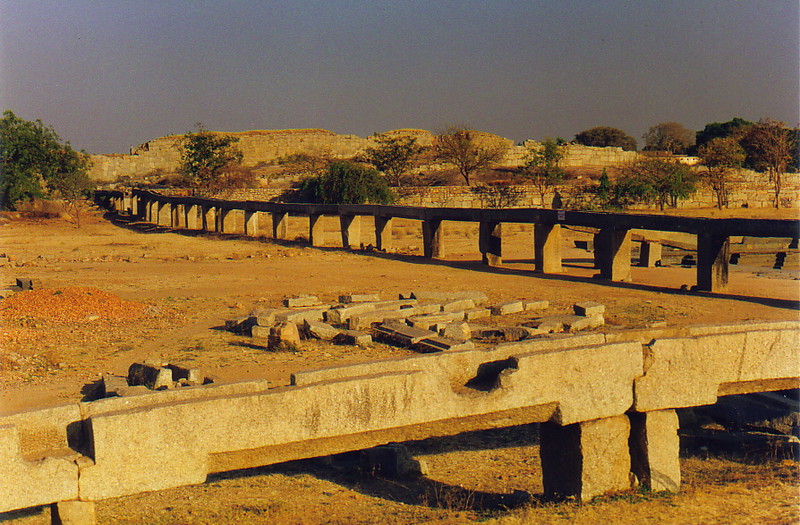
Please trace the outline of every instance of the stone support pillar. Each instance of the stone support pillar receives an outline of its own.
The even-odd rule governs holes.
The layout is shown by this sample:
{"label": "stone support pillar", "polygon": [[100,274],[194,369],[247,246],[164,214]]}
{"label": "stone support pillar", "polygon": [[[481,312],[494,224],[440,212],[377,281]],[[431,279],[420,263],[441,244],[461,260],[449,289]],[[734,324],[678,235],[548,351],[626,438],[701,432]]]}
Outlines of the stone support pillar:
{"label": "stone support pillar", "polygon": [[662,491],[679,492],[681,479],[679,456],[680,448],[678,431],[679,423],[675,410],[660,410],[645,413],[633,412],[629,414],[631,425],[630,447],[631,461],[631,470],[638,478],[642,486],[653,491]]}
{"label": "stone support pillar", "polygon": [[171,221],[169,217],[167,217],[167,210],[169,206],[167,202],[157,202],[156,220],[156,224],[160,226],[165,226],[169,225]]}
{"label": "stone support pillar", "polygon": [[697,235],[697,289],[702,291],[721,292],[727,290],[730,253],[729,236],[709,233],[702,233]]}
{"label": "stone support pillar", "polygon": [[631,252],[632,236],[630,230],[626,229],[619,230],[611,228],[605,228],[595,235],[594,245],[595,249],[595,261],[600,269],[600,277],[614,281],[631,281]]}
{"label": "stone support pillar", "polygon": [[661,243],[654,241],[642,241],[640,250],[639,267],[654,267],[661,261],[662,255],[662,247]]}
{"label": "stone support pillar", "polygon": [[438,219],[423,220],[422,226],[423,240],[423,256],[429,258],[443,258],[446,253],[443,240],[443,234],[442,221]]}
{"label": "stone support pillar", "polygon": [[392,217],[380,217],[376,216],[374,219],[375,227],[376,249],[379,251],[389,251],[392,247]]}
{"label": "stone support pillar", "polygon": [[325,232],[323,227],[322,218],[323,216],[319,214],[309,214],[309,243],[313,246],[323,246],[325,241]]}
{"label": "stone support pillar", "polygon": [[198,205],[184,205],[184,222],[187,229],[198,229]]}
{"label": "stone support pillar", "polygon": [[622,415],[563,426],[548,422],[540,426],[540,451],[545,498],[560,499],[572,497],[585,502],[596,496],[609,492],[630,489],[629,475],[631,464],[629,449],[630,423],[627,416]]}
{"label": "stone support pillar", "polygon": [[212,206],[208,205],[201,205],[201,226],[204,231],[214,231],[215,226],[216,222],[216,208]]}
{"label": "stone support pillar", "polygon": [[534,227],[534,242],[535,270],[540,273],[561,273],[563,270],[561,248],[562,243],[561,226],[558,224],[549,225],[537,224]]}
{"label": "stone support pillar", "polygon": [[244,210],[244,235],[255,237],[259,235],[258,223],[259,215],[259,211],[252,211]]}
{"label": "stone support pillar", "polygon": [[229,212],[230,211],[220,207],[215,207],[215,216],[214,231],[218,233],[225,233],[225,220]]}
{"label": "stone support pillar", "polygon": [[481,222],[479,225],[479,246],[482,256],[482,262],[487,265],[492,266],[498,266],[502,264],[502,223],[498,222],[491,221],[487,222]]}
{"label": "stone support pillar", "polygon": [[129,215],[133,215],[133,209],[135,200],[132,196],[126,195],[123,199],[123,211],[124,211]]}
{"label": "stone support pillar", "polygon": [[355,215],[340,215],[340,223],[342,242],[342,246],[347,249],[354,247],[359,247],[361,242],[360,235],[360,217]]}
{"label": "stone support pillar", "polygon": [[179,204],[172,202],[174,203],[169,203],[170,215],[170,227],[173,229],[178,229],[180,226],[180,215]]}
{"label": "stone support pillar", "polygon": [[284,240],[288,238],[288,212],[271,212],[272,220],[272,224],[273,238],[276,239]]}
{"label": "stone support pillar", "polygon": [[96,523],[95,502],[87,501],[70,500],[53,503],[51,505],[51,525],[93,525]]}

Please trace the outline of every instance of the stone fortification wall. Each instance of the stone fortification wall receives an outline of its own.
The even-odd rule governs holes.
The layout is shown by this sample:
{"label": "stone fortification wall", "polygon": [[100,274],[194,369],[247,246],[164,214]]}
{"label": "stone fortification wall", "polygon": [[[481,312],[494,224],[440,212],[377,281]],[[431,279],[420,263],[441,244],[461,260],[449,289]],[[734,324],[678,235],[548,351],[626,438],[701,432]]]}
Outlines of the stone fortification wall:
{"label": "stone fortification wall", "polygon": [[[239,138],[238,146],[244,155],[243,165],[251,167],[297,153],[306,153],[314,155],[326,155],[336,158],[346,158],[354,156],[374,144],[373,138],[364,138],[353,135],[340,135],[320,129],[296,130],[252,131],[229,133]],[[179,166],[180,156],[177,145],[181,135],[172,135],[151,140],[133,149],[129,155],[110,154],[91,155],[93,166],[89,174],[93,180],[106,182],[139,177],[161,170],[165,173],[175,172]],[[569,146],[563,163],[565,167],[593,167],[598,168],[616,166],[636,159],[639,154],[616,148],[588,147],[574,144]],[[510,167],[521,165],[528,153],[528,148],[539,144],[534,141],[527,141],[522,145],[514,145],[510,139],[501,139],[509,146],[506,154],[499,164]],[[433,134],[423,130],[396,130],[386,133],[415,136],[421,146],[430,146],[433,142]],[[436,165],[430,165],[429,169],[435,169]]]}

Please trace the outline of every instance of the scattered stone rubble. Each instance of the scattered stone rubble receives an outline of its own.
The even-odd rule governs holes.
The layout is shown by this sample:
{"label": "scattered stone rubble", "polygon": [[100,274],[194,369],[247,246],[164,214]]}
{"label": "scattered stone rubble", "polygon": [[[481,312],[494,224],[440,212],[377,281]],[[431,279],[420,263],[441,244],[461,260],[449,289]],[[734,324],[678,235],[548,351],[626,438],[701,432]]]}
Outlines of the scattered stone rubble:
{"label": "scattered stone rubble", "polygon": [[250,337],[272,350],[294,350],[302,340],[314,339],[349,345],[368,345],[374,341],[411,349],[422,353],[474,349],[476,344],[493,344],[499,341],[517,341],[560,332],[573,332],[597,328],[604,325],[604,306],[591,300],[573,305],[573,314],[555,314],[531,318],[515,326],[479,325],[476,320],[500,324],[504,315],[541,313],[550,308],[549,302],[542,300],[516,300],[491,305],[483,291],[435,292],[415,291],[392,300],[384,299],[377,293],[340,295],[337,303],[326,304],[313,294],[284,298],[282,308],[255,307],[248,316],[225,321],[226,330]]}
{"label": "scattered stone rubble", "polygon": [[193,368],[178,364],[159,361],[152,361],[148,360],[140,363],[134,363],[130,365],[127,376],[103,375],[98,397],[102,398],[111,397],[125,397],[148,393],[154,390],[163,390],[195,386],[213,383],[214,378],[203,376],[198,368]]}

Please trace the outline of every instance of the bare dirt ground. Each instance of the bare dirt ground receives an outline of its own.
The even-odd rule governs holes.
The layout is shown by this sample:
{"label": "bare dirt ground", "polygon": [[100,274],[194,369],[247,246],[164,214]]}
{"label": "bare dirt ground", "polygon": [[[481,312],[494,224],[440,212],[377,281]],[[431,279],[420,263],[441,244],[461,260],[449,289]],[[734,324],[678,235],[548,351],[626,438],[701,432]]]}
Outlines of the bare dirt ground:
{"label": "bare dirt ground", "polygon": [[[572,248],[566,251],[564,276],[534,275],[530,226],[504,224],[504,268],[492,269],[480,265],[474,226],[447,223],[445,233],[449,251],[445,260],[426,262],[420,258],[419,225],[410,220],[394,225],[396,254],[337,250],[335,223],[330,222],[329,247],[321,248],[235,236],[203,236],[141,225],[111,224],[97,209],[83,218],[81,228],[57,219],[3,218],[0,222],[0,250],[12,260],[0,269],[0,284],[13,284],[15,277],[34,277],[38,292],[24,292],[0,304],[0,413],[80,399],[101,373],[125,374],[130,363],[149,357],[189,363],[224,381],[263,377],[287,385],[290,372],[410,353],[406,350],[376,344],[368,347],[340,346],[304,341],[296,352],[269,352],[245,338],[220,330],[225,319],[246,314],[255,303],[276,307],[285,296],[309,293],[334,302],[339,294],[379,292],[387,298],[415,290],[481,290],[495,302],[517,298],[550,300],[549,313],[568,312],[574,302],[591,299],[607,305],[607,331],[664,323],[668,326],[758,320],[797,319],[800,288],[797,271],[733,266],[727,294],[694,294],[680,291],[681,285],[695,283],[694,268],[633,268],[633,283],[621,285],[596,281],[589,252]],[[595,523],[602,520],[624,523],[797,523],[798,517],[797,463],[789,461],[684,458],[684,492],[668,496],[628,494],[583,505],[539,503],[536,498],[519,507],[510,495],[516,490],[541,494],[535,431],[519,428],[411,443],[412,452],[427,461],[431,475],[419,481],[374,480],[310,460],[215,476],[202,485],[103,501],[97,504],[99,523],[465,523],[496,520],[500,523]],[[46,523],[48,510],[35,509],[1,516],[12,523]],[[291,229],[297,238],[306,235],[307,222],[292,218]],[[585,234],[572,232],[567,240],[585,238]],[[25,303],[21,296],[38,293]],[[365,244],[371,243],[364,224]]]}

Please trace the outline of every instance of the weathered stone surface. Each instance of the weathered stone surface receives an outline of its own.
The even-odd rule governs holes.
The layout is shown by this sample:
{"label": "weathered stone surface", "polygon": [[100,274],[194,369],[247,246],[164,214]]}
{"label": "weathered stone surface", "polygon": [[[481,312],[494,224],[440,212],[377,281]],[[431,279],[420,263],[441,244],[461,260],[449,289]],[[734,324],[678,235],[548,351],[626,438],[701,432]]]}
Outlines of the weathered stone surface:
{"label": "weathered stone surface", "polygon": [[444,312],[463,312],[463,311],[475,308],[475,303],[470,299],[462,299],[460,300],[452,301],[445,303],[441,305],[441,311]]}
{"label": "weathered stone surface", "polygon": [[664,491],[677,492],[680,487],[681,478],[679,458],[680,446],[678,433],[679,423],[675,410],[662,410],[643,413],[630,412],[631,428],[630,450],[632,463],[631,469],[643,486],[652,491]]}
{"label": "weathered stone surface", "polygon": [[406,300],[386,301],[359,303],[348,306],[332,308],[326,311],[325,316],[325,320],[331,324],[344,324],[354,315],[362,314],[370,311],[399,309],[404,306],[412,306],[417,304],[417,301],[413,299]]}
{"label": "weathered stone surface", "polygon": [[51,525],[94,525],[96,522],[95,503],[91,501],[84,501],[73,500],[69,501],[61,501],[51,504]]}
{"label": "weathered stone surface", "polygon": [[417,351],[425,353],[445,351],[470,350],[475,348],[474,342],[468,340],[466,341],[452,339],[444,337],[434,336],[436,337],[427,338],[420,341],[413,345],[413,348]]}
{"label": "weathered stone surface", "polygon": [[402,322],[394,321],[388,321],[381,324],[375,329],[377,334],[380,339],[386,341],[406,347],[415,344],[423,339],[436,336],[436,333],[416,327],[412,327]]}
{"label": "weathered stone surface", "polygon": [[409,325],[422,328],[437,332],[441,328],[446,324],[454,321],[463,319],[463,314],[456,312],[447,313],[443,312],[438,314],[418,315],[414,315],[407,318]]}
{"label": "weathered stone surface", "polygon": [[281,343],[295,345],[300,343],[300,335],[297,325],[293,322],[284,322],[270,328],[270,333],[268,337],[268,346],[272,347],[281,344]]}
{"label": "weathered stone surface", "polygon": [[464,320],[467,321],[486,318],[491,316],[491,310],[487,308],[472,308],[474,309],[464,310]]}
{"label": "weathered stone surface", "polygon": [[582,501],[587,501],[596,496],[609,492],[630,489],[629,473],[631,466],[628,444],[630,425],[627,416],[622,415],[561,426],[551,423],[543,423],[540,428],[540,451],[545,497],[559,499],[573,496]]}
{"label": "weathered stone surface", "polygon": [[798,336],[797,330],[755,330],[741,333],[716,334],[680,339],[660,339],[645,347],[645,374],[635,381],[636,402],[634,406],[637,411],[643,412],[671,408],[707,405],[715,403],[718,395],[757,392],[790,388],[793,382],[796,387],[800,373],[800,363],[797,358]]}
{"label": "weathered stone surface", "polygon": [[441,332],[443,337],[459,341],[465,341],[471,339],[471,330],[468,323],[460,321],[456,321],[447,324]]}
{"label": "weathered stone surface", "polygon": [[187,365],[183,365],[178,363],[171,363],[166,366],[172,371],[172,376],[174,381],[184,380],[184,385],[189,386],[198,385],[202,384],[204,378],[201,374],[200,369],[195,367],[191,367]]}
{"label": "weathered stone surface", "polygon": [[364,302],[375,302],[380,301],[380,294],[376,293],[370,294],[353,294],[341,295],[338,297],[338,301],[344,304]]}
{"label": "weathered stone surface", "polygon": [[241,317],[234,319],[225,320],[225,326],[226,330],[235,333],[249,335],[252,327],[258,324],[258,317],[252,316],[248,316],[244,317]]}
{"label": "weathered stone surface", "polygon": [[302,309],[290,310],[275,314],[275,323],[281,324],[284,323],[295,323],[302,324],[305,320],[318,321],[322,321],[327,308],[300,308]]}
{"label": "weathered stone surface", "polygon": [[365,332],[354,330],[341,330],[339,334],[332,341],[337,344],[358,345],[366,345],[372,343],[372,336]]}
{"label": "weathered stone surface", "polygon": [[307,338],[314,338],[322,340],[331,340],[339,334],[340,329],[335,328],[328,324],[322,322],[305,320],[303,326],[303,331]]}
{"label": "weathered stone surface", "polygon": [[268,339],[272,325],[264,326],[266,325],[256,325],[251,328],[251,336],[255,339]]}
{"label": "weathered stone surface", "polygon": [[16,278],[16,286],[20,288],[22,291],[31,290],[33,289],[33,280],[29,278]]}
{"label": "weathered stone surface", "polygon": [[127,379],[128,385],[133,386],[143,385],[152,390],[158,390],[164,388],[170,388],[173,384],[173,378],[172,371],[168,368],[145,363],[134,363],[129,367]]}
{"label": "weathered stone surface", "polygon": [[78,468],[71,457],[49,457],[36,461],[27,461],[22,458],[19,435],[16,425],[0,425],[0,463],[2,470],[0,477],[0,513],[12,510],[50,503],[54,501],[74,499],[78,497]]}
{"label": "weathered stone surface", "polygon": [[601,304],[594,301],[587,301],[579,303],[573,305],[573,308],[575,315],[583,316],[587,316],[602,315],[605,311],[605,306]]}
{"label": "weathered stone surface", "polygon": [[492,315],[506,315],[521,312],[524,310],[524,305],[522,301],[511,301],[500,304],[491,307],[491,311]]}
{"label": "weathered stone surface", "polygon": [[518,341],[527,337],[528,333],[525,328],[517,326],[506,327],[498,326],[473,326],[471,330],[471,336],[477,339],[499,340],[508,341]]}
{"label": "weathered stone surface", "polygon": [[319,306],[321,302],[317,296],[311,295],[302,295],[298,296],[284,299],[283,302],[284,306],[292,308],[307,307]]}
{"label": "weathered stone surface", "polygon": [[102,379],[102,388],[101,397],[119,396],[123,395],[122,392],[129,387],[128,382],[126,377],[113,375],[104,375]]}
{"label": "weathered stone surface", "polygon": [[374,324],[392,320],[404,320],[409,316],[414,315],[414,308],[390,310],[380,310],[370,311],[351,316],[347,323],[349,330],[363,330],[371,328]]}
{"label": "weathered stone surface", "polygon": [[549,306],[549,301],[545,300],[537,300],[535,301],[524,301],[524,311],[528,311],[543,310],[547,309]]}
{"label": "weathered stone surface", "polygon": [[586,329],[596,328],[605,324],[602,315],[596,315],[589,317],[575,315],[561,314],[555,315],[547,316],[534,320],[523,323],[523,326],[537,328],[546,332],[558,332],[567,331],[574,332]]}

